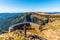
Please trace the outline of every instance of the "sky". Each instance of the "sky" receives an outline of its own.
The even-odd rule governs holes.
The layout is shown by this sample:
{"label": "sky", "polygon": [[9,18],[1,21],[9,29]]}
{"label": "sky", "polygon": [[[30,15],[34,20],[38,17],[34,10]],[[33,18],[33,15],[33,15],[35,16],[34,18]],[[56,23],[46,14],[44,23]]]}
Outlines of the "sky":
{"label": "sky", "polygon": [[0,13],[6,12],[10,12],[8,13],[13,12],[60,12],[60,0],[0,0]]}

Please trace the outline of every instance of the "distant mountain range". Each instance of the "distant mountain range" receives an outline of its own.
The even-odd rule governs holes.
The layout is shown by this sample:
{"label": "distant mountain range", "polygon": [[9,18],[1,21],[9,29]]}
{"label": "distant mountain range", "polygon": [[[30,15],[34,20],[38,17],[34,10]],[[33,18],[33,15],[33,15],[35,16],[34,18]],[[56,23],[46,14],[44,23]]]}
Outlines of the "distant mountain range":
{"label": "distant mountain range", "polygon": [[47,14],[60,14],[60,12],[47,12]]}

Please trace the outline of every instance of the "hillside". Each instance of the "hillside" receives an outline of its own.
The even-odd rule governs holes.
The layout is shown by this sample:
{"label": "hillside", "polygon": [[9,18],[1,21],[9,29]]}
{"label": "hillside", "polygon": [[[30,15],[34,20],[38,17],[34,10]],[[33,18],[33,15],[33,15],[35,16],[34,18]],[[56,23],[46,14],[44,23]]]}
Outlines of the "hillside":
{"label": "hillside", "polygon": [[[34,34],[40,35],[40,37],[43,37],[43,39],[42,40],[44,39],[45,40],[47,39],[47,40],[60,40],[60,21],[54,21],[54,22],[46,24],[45,26],[43,26],[43,31],[41,33],[37,27],[36,29],[32,31],[32,30],[29,31],[29,30],[27,32],[29,32],[30,35],[32,32]],[[21,34],[20,34],[20,31],[18,30],[13,32],[9,32],[2,35],[0,35],[0,38],[1,40],[5,39],[5,40],[25,40],[25,36]],[[36,26],[32,26],[32,28],[35,28]],[[40,32],[40,34],[38,34]],[[14,36],[16,36],[15,38]],[[11,35],[14,35],[14,36]],[[33,24],[32,25],[33,25]],[[35,31],[35,32],[34,31]],[[45,38],[45,39],[44,39]]]}
{"label": "hillside", "polygon": [[[0,34],[7,32],[9,27],[10,26],[17,23],[22,22],[24,22],[26,18],[27,13],[1,13],[0,16],[1,14],[0,19]],[[6,27],[6,28],[5,29],[5,27]]]}
{"label": "hillside", "polygon": [[[1,15],[0,18],[0,25],[1,23],[0,28],[0,32],[1,36],[0,34],[0,40],[26,40],[24,39],[29,40],[30,39],[31,40],[35,40],[33,39],[39,40],[39,39],[42,40],[60,40],[60,15],[59,14],[55,15],[57,14],[45,14],[45,13],[44,11],[42,15],[42,12],[36,12],[38,13],[34,12],[30,12],[28,13],[19,14],[15,15],[17,14],[14,15],[14,14],[11,16],[6,16],[6,14],[2,17]],[[24,24],[23,27],[20,25],[18,29],[17,29],[18,25],[16,28],[17,30],[13,30],[12,32],[9,31],[9,27],[11,27],[11,25],[14,25],[19,23],[23,23]],[[27,29],[27,37],[25,37],[25,32],[21,30],[18,30],[19,29],[22,27],[23,28],[26,28],[24,27],[25,23],[24,25],[25,21],[26,23],[30,23],[31,26],[26,26],[28,30],[29,29],[28,31]],[[32,38],[32,39],[30,38],[31,36]],[[9,15],[10,15],[10,14],[9,13]],[[35,24],[36,24],[36,25],[35,26]],[[40,26],[37,26],[38,25]],[[6,28],[5,29],[5,27],[6,27]],[[3,33],[4,33],[4,34],[3,35]]]}
{"label": "hillside", "polygon": [[43,29],[42,33],[43,37],[48,39],[49,40],[60,40],[60,21],[55,21],[51,23],[49,23],[43,27]]}
{"label": "hillside", "polygon": [[[0,40],[25,40],[26,39],[26,40],[29,40],[30,39],[30,40],[33,40],[33,39],[38,39],[38,40],[41,39],[41,40],[45,40],[46,39],[40,36],[40,30],[39,30],[39,25],[34,23],[29,22],[26,27],[27,29],[26,29],[26,36],[24,30],[22,30],[21,29],[20,30],[16,28],[16,30],[11,32],[9,29],[8,33],[5,33],[6,34],[0,35]],[[23,25],[22,26],[20,25],[20,28],[24,28],[25,29]],[[35,38],[33,38],[33,35]],[[24,25],[26,25],[24,24]],[[28,26],[28,25],[30,25]],[[13,27],[11,26],[11,27]],[[35,36],[37,36],[35,37]],[[16,24],[17,25],[17,24]],[[14,26],[14,25],[13,25]],[[23,27],[22,26],[23,26]],[[37,37],[37,38],[36,38]],[[32,39],[31,39],[32,38]]]}
{"label": "hillside", "polygon": [[[30,22],[38,23],[38,25],[40,21],[41,22],[40,20],[36,19],[38,20],[35,19],[37,18],[32,17],[31,19],[31,15],[33,14],[29,13],[18,13],[16,14],[12,13],[10,14],[6,13],[2,13],[4,14],[0,14],[1,15],[0,18],[0,34],[7,32],[7,31],[9,27],[10,26],[17,23],[26,22]],[[38,21],[38,22],[36,21],[39,20]],[[6,28],[5,29],[5,27],[6,27]]]}

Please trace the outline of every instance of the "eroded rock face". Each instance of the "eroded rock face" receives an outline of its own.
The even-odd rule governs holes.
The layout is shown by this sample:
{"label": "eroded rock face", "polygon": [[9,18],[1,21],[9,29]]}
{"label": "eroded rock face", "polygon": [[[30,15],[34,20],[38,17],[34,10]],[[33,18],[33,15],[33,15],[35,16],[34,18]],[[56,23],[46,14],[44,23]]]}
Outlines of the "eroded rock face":
{"label": "eroded rock face", "polygon": [[31,26],[30,23],[26,22],[28,23],[20,23],[10,26],[9,29],[11,31],[20,30],[24,30],[24,26],[29,27]]}
{"label": "eroded rock face", "polygon": [[[30,22],[24,22],[22,23],[18,23],[9,27],[10,32],[11,31],[20,30],[24,30],[26,28],[28,30],[32,29],[31,25],[32,27],[32,25],[35,26],[39,27],[40,25]],[[24,29],[24,27],[25,27],[25,28]]]}
{"label": "eroded rock face", "polygon": [[44,38],[37,35],[30,35],[28,36],[29,40],[35,40],[33,39],[38,40],[48,40]]}

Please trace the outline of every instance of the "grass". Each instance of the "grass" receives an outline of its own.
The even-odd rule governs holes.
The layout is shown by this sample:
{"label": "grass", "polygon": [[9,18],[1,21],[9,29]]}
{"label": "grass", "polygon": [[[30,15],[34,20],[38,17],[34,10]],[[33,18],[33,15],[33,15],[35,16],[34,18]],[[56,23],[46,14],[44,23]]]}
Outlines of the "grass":
{"label": "grass", "polygon": [[[40,32],[40,29],[37,27],[33,25],[31,27],[36,29],[34,30],[28,30],[28,32],[31,32],[29,33],[40,35],[42,37],[47,39],[48,40],[60,40],[60,21],[55,21],[51,23],[52,22],[50,22],[44,26],[43,25],[43,30],[44,31]],[[18,29],[17,31],[9,32],[6,33],[2,35],[0,35],[0,40],[25,40],[25,38],[24,34],[21,34]]]}
{"label": "grass", "polygon": [[[25,38],[23,34],[19,34],[21,33],[19,31],[15,31],[10,33],[9,32],[4,34],[5,35],[0,35],[0,40],[25,40]],[[1,36],[2,36],[2,37],[1,38]]]}

